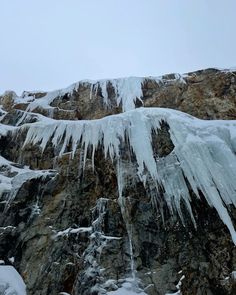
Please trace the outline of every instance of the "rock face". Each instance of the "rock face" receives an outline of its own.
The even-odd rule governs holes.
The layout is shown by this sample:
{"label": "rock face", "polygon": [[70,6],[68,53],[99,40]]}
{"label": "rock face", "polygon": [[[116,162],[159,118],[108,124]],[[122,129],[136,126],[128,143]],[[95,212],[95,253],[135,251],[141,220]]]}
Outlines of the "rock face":
{"label": "rock face", "polygon": [[[105,158],[102,147],[98,146],[95,155],[90,147],[84,164],[84,148],[80,145],[71,158],[71,141],[67,142],[63,154],[59,155],[62,144],[56,148],[50,141],[42,153],[39,142],[24,144],[28,127],[38,121],[46,122],[48,117],[58,120],[72,120],[76,121],[98,119],[128,110],[123,106],[161,107],[179,110],[202,119],[236,119],[236,72],[208,69],[180,76],[172,74],[157,78],[149,78],[138,80],[142,88],[133,79],[110,81],[83,81],[65,90],[48,93],[44,92],[40,93],[26,92],[19,98],[13,91],[0,96],[0,116],[1,120],[0,131],[0,211],[0,258],[5,264],[14,266],[25,280],[28,295],[65,294],[77,295],[118,294],[119,290],[131,288],[131,294],[163,295],[167,294],[200,295],[236,294],[236,250],[231,235],[214,207],[209,205],[201,191],[198,198],[189,183],[192,211],[197,227],[195,227],[190,215],[184,204],[180,202],[184,223],[178,214],[171,212],[165,198],[165,192],[160,187],[160,196],[158,204],[154,204],[151,195],[152,187],[145,188],[142,181],[135,174],[127,176],[122,201],[119,195],[116,167],[110,158]],[[153,134],[153,148],[157,158],[165,158],[176,148],[170,134],[169,126],[164,119],[157,132]],[[121,149],[124,162],[135,162],[135,154],[127,153],[129,142],[125,139]],[[232,222],[236,223],[236,210],[233,204],[226,203]],[[132,100],[127,100],[127,93],[134,96]]]}

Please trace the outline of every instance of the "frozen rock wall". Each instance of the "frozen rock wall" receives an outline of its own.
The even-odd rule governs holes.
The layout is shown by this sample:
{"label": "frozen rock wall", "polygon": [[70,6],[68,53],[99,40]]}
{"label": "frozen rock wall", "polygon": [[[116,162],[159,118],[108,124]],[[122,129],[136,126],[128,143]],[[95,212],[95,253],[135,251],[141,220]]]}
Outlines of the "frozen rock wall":
{"label": "frozen rock wall", "polygon": [[82,81],[62,90],[50,92],[25,92],[20,97],[10,91],[0,96],[0,167],[0,259],[7,265],[13,265],[21,275],[27,287],[27,294],[129,294],[236,294],[234,273],[236,266],[235,236],[236,166],[236,122],[236,79],[234,71],[210,69],[182,75],[173,74],[157,78],[132,78],[96,81]]}

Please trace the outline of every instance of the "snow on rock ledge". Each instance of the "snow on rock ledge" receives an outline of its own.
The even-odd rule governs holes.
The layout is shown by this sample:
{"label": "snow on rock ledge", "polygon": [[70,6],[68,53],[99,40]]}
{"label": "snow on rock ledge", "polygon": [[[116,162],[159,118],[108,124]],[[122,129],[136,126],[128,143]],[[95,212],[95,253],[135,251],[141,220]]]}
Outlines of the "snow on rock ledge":
{"label": "snow on rock ledge", "polygon": [[0,266],[0,294],[11,295],[26,295],[26,287],[23,280],[19,274],[15,269],[14,267],[10,266]]}
{"label": "snow on rock ledge", "polygon": [[5,200],[6,198],[6,204],[10,203],[15,197],[18,191],[24,183],[33,179],[41,178],[44,179],[49,176],[49,177],[53,177],[55,175],[55,171],[41,170],[31,170],[29,167],[25,166],[19,168],[13,165],[15,164],[11,162],[0,156],[0,199],[3,195]]}
{"label": "snow on rock ledge", "polygon": [[[226,206],[230,204],[236,205],[236,121],[204,121],[175,110],[158,108],[141,108],[121,114],[109,116],[99,120],[83,121],[58,121],[51,119],[47,119],[31,124],[25,124],[21,128],[28,128],[25,144],[40,144],[43,151],[50,141],[55,147],[61,145],[60,155],[62,155],[70,142],[72,146],[72,156],[80,145],[84,148],[84,164],[86,160],[88,147],[92,146],[92,158],[94,159],[95,152],[98,146],[102,147],[105,155],[110,157],[117,166],[117,174],[120,197],[125,187],[127,174],[133,168],[133,163],[124,163],[122,158],[121,143],[128,138],[130,149],[136,157],[136,174],[146,187],[152,185],[156,190],[152,197],[158,202],[159,195],[158,188],[163,187],[165,199],[170,210],[173,214],[177,212],[183,221],[180,204],[183,200],[195,223],[192,213],[190,196],[187,181],[198,198],[200,190],[209,204],[216,209],[220,217],[229,229],[233,240],[236,245],[236,233]],[[165,157],[161,158],[154,155],[152,140],[152,132],[158,130],[162,121],[167,123],[170,128],[169,133],[175,149]]]}

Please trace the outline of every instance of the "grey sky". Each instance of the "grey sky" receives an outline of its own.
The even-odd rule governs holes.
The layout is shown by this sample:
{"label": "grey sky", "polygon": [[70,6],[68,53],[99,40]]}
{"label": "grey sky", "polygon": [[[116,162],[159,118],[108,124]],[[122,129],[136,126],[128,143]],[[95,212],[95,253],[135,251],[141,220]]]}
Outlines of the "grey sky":
{"label": "grey sky", "polygon": [[209,67],[219,67],[224,68],[236,66],[236,0],[230,0],[0,0],[0,93],[8,89],[13,89],[19,94],[24,90],[49,90],[65,87],[74,82],[83,79],[90,79],[111,78],[127,76],[158,76],[165,73],[176,72],[182,73],[193,70]]}

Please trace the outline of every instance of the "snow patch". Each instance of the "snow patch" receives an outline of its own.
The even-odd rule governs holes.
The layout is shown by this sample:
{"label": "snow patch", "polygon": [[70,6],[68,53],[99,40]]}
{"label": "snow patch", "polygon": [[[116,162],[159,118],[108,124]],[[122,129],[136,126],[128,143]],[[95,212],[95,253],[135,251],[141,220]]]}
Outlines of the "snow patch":
{"label": "snow patch", "polygon": [[26,295],[26,288],[25,284],[23,280],[19,274],[14,267],[10,266],[5,266],[0,265],[0,294],[11,295]]}
{"label": "snow patch", "polygon": [[62,236],[66,236],[64,235],[68,236],[70,234],[76,234],[81,233],[90,232],[92,231],[92,227],[80,227],[78,228],[69,228],[65,230],[57,232],[57,235],[56,233],[55,238]]}
{"label": "snow patch", "polygon": [[48,176],[54,176],[55,172],[54,171],[42,170],[31,170],[28,166],[24,166],[20,168],[16,167],[13,163],[0,156],[0,197],[1,197],[5,194],[7,195],[6,200],[7,198],[7,203],[11,202],[15,197],[18,191],[25,182],[34,179],[42,177],[45,178]]}
{"label": "snow patch", "polygon": [[146,293],[140,289],[135,289],[132,282],[133,279],[132,278],[128,278],[122,285],[121,287],[114,291],[110,291],[106,294],[111,295],[147,295],[147,293]]}

